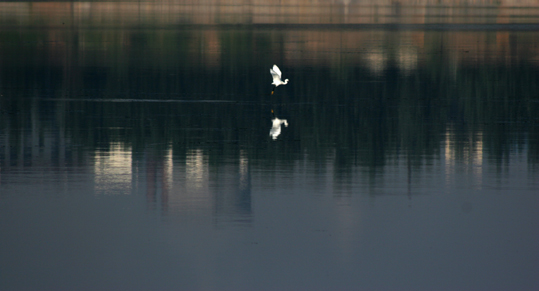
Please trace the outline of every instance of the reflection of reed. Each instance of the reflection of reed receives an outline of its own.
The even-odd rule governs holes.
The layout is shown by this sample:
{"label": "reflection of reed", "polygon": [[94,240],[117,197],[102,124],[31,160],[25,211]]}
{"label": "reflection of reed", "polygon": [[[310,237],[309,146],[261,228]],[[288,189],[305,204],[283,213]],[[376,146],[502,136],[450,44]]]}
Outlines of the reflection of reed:
{"label": "reflection of reed", "polygon": [[[477,187],[482,188],[483,158],[483,132],[479,131],[475,133],[471,133],[464,139],[454,132],[456,131],[451,125],[446,128],[444,152],[445,165],[446,183],[451,184],[459,183],[459,181],[455,181],[456,173],[465,171],[471,175],[469,177],[476,181]],[[467,167],[464,169],[455,169],[456,164]]]}
{"label": "reflection of reed", "polygon": [[186,185],[190,190],[194,191],[198,191],[202,189],[207,185],[207,176],[208,174],[207,169],[207,165],[205,165],[203,152],[199,149],[196,149],[189,152],[187,156],[185,169],[186,173]]}
{"label": "reflection of reed", "polygon": [[367,64],[367,66],[375,75],[380,76],[383,72],[385,69],[387,64],[388,58],[385,51],[379,50],[371,50],[371,51],[364,53],[365,60]]}
{"label": "reflection of reed", "polygon": [[247,155],[247,154],[243,149],[241,152],[240,150],[239,167],[239,188],[241,193],[249,193],[250,196],[251,179],[249,161]]}
{"label": "reflection of reed", "polygon": [[182,214],[189,213],[202,216],[207,215],[211,212],[212,206],[214,202],[210,192],[211,187],[210,185],[211,181],[209,175],[210,166],[207,162],[207,157],[201,149],[194,149],[187,152],[184,163],[169,161],[172,165],[167,175],[174,177],[167,192],[167,204],[163,207],[162,211],[172,214]]}
{"label": "reflection of reed", "polygon": [[168,149],[166,157],[146,154],[143,162],[136,161],[137,180],[135,183],[137,188],[144,188],[148,204],[152,210],[156,210],[155,205],[160,203],[160,211],[169,215],[186,215],[202,217],[213,216],[215,221],[232,220],[241,223],[250,223],[251,209],[251,181],[249,161],[245,153],[240,150],[237,167],[234,161],[231,165],[215,166],[210,166],[207,160],[207,156],[202,149],[194,149],[187,151],[184,162],[172,160],[172,150]]}
{"label": "reflection of reed", "polygon": [[[88,184],[93,185],[94,179],[93,154],[80,148],[74,143],[70,134],[66,132],[66,124],[59,118],[58,122],[44,121],[43,109],[37,99],[25,100],[19,104],[25,108],[12,105],[11,101],[20,102],[17,98],[11,100],[3,89],[0,93],[0,185],[7,176],[17,183],[27,183],[36,184],[44,181],[56,183],[66,183],[72,176],[81,176],[89,179]],[[30,171],[36,175],[35,177],[28,175],[26,171]],[[56,104],[55,109],[62,109],[61,104]],[[13,107],[14,111],[8,110]]]}
{"label": "reflection of reed", "polygon": [[132,163],[131,156],[131,150],[119,144],[111,144],[109,149],[105,151],[97,151],[95,154],[95,190],[96,194],[131,194]]}

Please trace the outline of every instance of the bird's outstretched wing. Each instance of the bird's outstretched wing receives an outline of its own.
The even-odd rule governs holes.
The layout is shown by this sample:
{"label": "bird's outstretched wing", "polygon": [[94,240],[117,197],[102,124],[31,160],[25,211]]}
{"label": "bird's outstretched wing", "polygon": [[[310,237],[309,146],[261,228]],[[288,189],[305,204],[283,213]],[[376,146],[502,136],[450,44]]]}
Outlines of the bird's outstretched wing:
{"label": "bird's outstretched wing", "polygon": [[279,77],[280,79],[282,75],[282,73],[278,67],[276,67],[278,66],[274,64],[273,68],[271,69],[273,70],[272,74],[273,76],[273,72],[277,74]]}
{"label": "bird's outstretched wing", "polygon": [[280,75],[276,72],[274,70],[270,69],[270,72],[272,76],[273,80],[281,81],[280,80]]}

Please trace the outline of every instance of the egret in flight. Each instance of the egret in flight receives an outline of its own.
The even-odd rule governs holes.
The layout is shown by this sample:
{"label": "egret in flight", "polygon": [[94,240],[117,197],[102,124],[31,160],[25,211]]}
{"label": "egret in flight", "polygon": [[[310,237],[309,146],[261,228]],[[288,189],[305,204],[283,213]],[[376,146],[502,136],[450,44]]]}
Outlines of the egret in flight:
{"label": "egret in flight", "polygon": [[274,112],[275,111],[271,110],[273,116],[272,123],[272,127],[269,134],[272,138],[274,140],[278,139],[277,138],[281,133],[281,125],[284,124],[286,128],[288,125],[287,120],[283,119],[278,119],[280,118],[275,117]]}
{"label": "egret in flight", "polygon": [[271,84],[275,86],[274,87],[271,94],[273,95],[275,88],[280,85],[285,85],[287,84],[289,80],[287,79],[285,79],[284,83],[281,79],[282,73],[278,67],[274,64],[273,68],[270,68],[270,72],[273,78],[273,83]]}

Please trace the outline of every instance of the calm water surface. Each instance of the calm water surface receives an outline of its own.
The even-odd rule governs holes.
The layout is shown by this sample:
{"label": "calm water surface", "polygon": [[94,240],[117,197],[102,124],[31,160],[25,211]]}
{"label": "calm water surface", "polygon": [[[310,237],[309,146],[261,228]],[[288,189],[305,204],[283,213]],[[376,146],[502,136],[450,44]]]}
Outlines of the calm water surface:
{"label": "calm water surface", "polygon": [[[331,6],[326,19],[315,11],[299,13],[296,19],[285,10],[228,11],[226,5],[207,11],[198,6],[174,6],[170,9],[113,4],[4,3],[0,30],[0,290],[535,290],[539,288],[539,62],[539,35],[533,19],[537,8],[478,7],[456,11],[430,6],[410,10],[408,6],[370,6],[368,14],[352,4]],[[290,83],[272,90],[269,68],[277,63]],[[274,141],[270,136],[273,115],[288,121]],[[161,12],[168,17],[152,18]]]}

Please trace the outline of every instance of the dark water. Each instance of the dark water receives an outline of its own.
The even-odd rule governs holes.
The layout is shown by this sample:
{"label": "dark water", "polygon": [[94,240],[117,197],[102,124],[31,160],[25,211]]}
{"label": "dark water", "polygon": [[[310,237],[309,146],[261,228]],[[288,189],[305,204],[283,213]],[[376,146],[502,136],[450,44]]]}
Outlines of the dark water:
{"label": "dark water", "polygon": [[[363,13],[359,6],[325,6],[299,13],[299,18],[266,7],[250,6],[251,11],[228,11],[229,6],[214,6],[208,11],[198,6],[107,4],[35,3],[1,3],[4,16],[0,28],[0,290],[537,290],[539,286],[539,34],[533,19],[538,9],[479,7],[452,10],[447,7],[385,6]],[[272,91],[270,69],[276,63],[291,82]],[[270,136],[272,111],[288,123],[274,141]]]}

